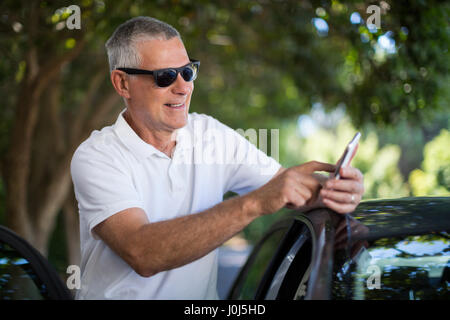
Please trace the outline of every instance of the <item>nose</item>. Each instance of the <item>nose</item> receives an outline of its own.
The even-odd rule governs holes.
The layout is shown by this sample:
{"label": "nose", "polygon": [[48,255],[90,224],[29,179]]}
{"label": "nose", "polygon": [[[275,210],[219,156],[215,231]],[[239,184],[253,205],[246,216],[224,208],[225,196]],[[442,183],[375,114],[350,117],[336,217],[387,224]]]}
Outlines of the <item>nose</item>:
{"label": "nose", "polygon": [[172,86],[172,92],[179,95],[187,95],[191,93],[193,89],[193,81],[189,82],[185,81],[182,77],[180,73],[179,75],[178,73],[177,78]]}

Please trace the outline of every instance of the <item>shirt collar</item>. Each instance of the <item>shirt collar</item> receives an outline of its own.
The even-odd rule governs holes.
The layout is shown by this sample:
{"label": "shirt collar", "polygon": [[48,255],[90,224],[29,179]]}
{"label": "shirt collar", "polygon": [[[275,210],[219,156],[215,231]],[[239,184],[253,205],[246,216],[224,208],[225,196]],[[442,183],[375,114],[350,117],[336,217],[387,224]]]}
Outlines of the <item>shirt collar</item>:
{"label": "shirt collar", "polygon": [[[123,114],[126,110],[125,108],[119,115],[114,125],[114,130],[117,135],[122,142],[138,159],[150,157],[154,155],[159,156],[165,158],[169,158],[164,153],[157,149],[152,145],[142,140],[130,126],[124,118]],[[176,143],[175,150],[181,149],[190,148],[188,133],[187,124],[186,126],[177,130],[175,134]]]}

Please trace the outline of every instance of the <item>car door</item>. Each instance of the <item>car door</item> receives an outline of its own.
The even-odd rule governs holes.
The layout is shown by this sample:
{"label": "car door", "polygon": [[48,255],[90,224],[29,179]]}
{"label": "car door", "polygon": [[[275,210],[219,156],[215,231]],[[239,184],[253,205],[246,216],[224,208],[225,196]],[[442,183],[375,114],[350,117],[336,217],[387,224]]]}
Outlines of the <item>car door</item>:
{"label": "car door", "polygon": [[261,298],[268,300],[294,300],[304,299],[306,295],[308,282],[312,266],[312,255],[315,245],[314,237],[311,235],[314,233],[313,228],[309,220],[305,216],[301,215],[296,217],[289,231],[286,235],[281,247],[273,261],[279,261],[275,267],[267,273],[268,283],[261,286]]}
{"label": "car door", "polygon": [[71,294],[54,269],[46,259],[34,248],[27,242],[15,233],[6,227],[0,226],[0,300],[67,300],[72,299]]}
{"label": "car door", "polygon": [[368,242],[367,246],[362,247],[350,258],[342,251],[336,252],[331,288],[333,299],[376,300],[450,300],[450,237],[447,231],[424,234],[386,237]]}
{"label": "car door", "polygon": [[227,299],[253,299],[260,300],[264,299],[268,300],[279,299],[304,299],[306,292],[306,287],[310,270],[313,247],[313,238],[311,234],[312,227],[307,218],[303,216],[296,215],[279,222],[273,225],[255,246],[247,261],[241,270],[230,291]]}

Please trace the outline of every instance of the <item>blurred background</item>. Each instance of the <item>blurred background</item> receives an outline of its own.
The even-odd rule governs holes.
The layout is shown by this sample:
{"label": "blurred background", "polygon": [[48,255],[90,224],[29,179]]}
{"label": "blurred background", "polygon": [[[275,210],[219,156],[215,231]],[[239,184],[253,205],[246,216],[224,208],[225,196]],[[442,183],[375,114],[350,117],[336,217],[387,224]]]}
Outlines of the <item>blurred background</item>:
{"label": "blurred background", "polygon": [[[119,24],[134,16],[149,15],[169,23],[179,30],[190,56],[202,62],[191,105],[191,112],[208,113],[234,129],[279,129],[279,161],[286,167],[312,160],[335,163],[347,143],[357,130],[363,132],[359,150],[352,164],[364,173],[365,199],[450,195],[450,142],[449,23],[450,3],[443,1],[346,1],[234,0],[204,1],[200,0],[34,1],[2,0],[0,7],[0,223],[16,231],[47,257],[64,278],[68,264],[79,265],[79,233],[77,205],[73,193],[69,169],[71,157],[77,146],[94,130],[113,123],[124,106],[110,83],[104,43]],[[251,246],[282,212],[255,221],[222,248],[219,282],[222,297]],[[68,29],[72,11],[62,9],[76,4],[81,10],[80,29]],[[377,11],[366,11],[371,4],[377,7],[379,18],[373,16]],[[273,142],[269,140],[268,154]]]}

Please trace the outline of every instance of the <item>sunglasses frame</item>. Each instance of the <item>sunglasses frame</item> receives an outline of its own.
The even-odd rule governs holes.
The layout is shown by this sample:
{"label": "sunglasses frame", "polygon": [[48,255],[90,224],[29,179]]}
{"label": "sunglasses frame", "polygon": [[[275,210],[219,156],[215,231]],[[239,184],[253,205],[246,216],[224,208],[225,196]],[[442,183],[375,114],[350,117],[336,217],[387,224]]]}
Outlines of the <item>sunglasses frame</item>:
{"label": "sunglasses frame", "polygon": [[[128,74],[133,75],[138,75],[142,74],[147,75],[152,75],[154,78],[155,82],[158,87],[167,87],[173,84],[180,73],[183,70],[190,65],[194,64],[197,68],[197,71],[195,75],[192,80],[186,82],[189,82],[194,81],[197,77],[200,65],[200,61],[198,60],[190,59],[189,63],[183,66],[176,68],[166,68],[154,70],[149,70],[132,68],[120,67],[115,69],[121,71],[122,71]],[[158,83],[158,78],[157,74],[160,72],[169,71],[167,70],[176,71],[176,76],[172,82],[168,85],[166,86],[159,86]],[[184,78],[182,79],[186,81]]]}

